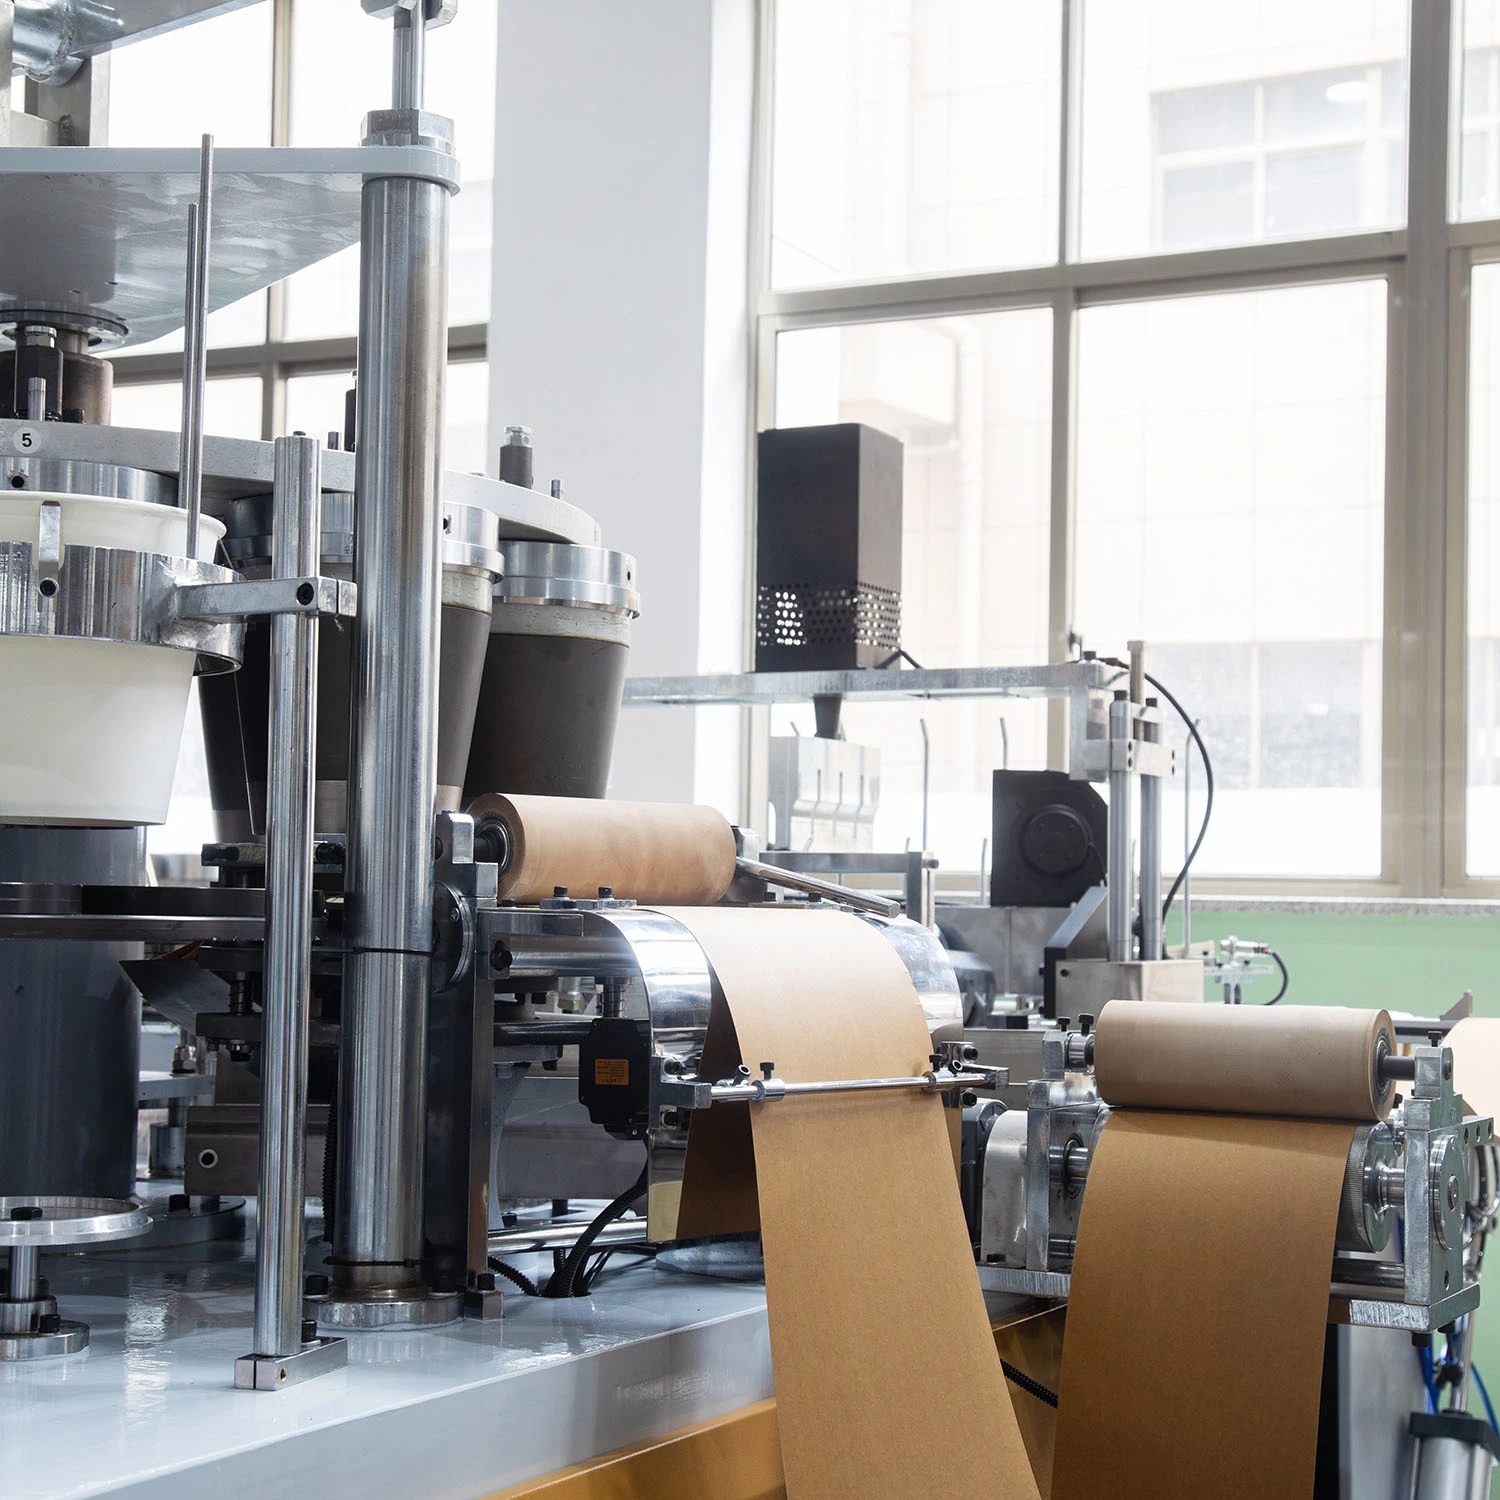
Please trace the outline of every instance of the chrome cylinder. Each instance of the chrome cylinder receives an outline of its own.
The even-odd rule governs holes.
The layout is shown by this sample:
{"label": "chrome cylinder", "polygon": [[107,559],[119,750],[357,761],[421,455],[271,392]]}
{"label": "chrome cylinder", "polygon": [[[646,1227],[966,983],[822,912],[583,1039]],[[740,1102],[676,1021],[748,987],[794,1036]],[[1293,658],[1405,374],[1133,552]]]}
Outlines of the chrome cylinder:
{"label": "chrome cylinder", "polygon": [[1113,962],[1128,962],[1132,955],[1132,921],[1135,909],[1132,837],[1134,773],[1125,766],[1125,750],[1131,737],[1133,716],[1132,705],[1123,692],[1117,695],[1109,709],[1109,737],[1113,757],[1108,775],[1109,797],[1108,814],[1107,925],[1108,958]]}
{"label": "chrome cylinder", "polygon": [[[433,858],[438,719],[441,431],[445,361],[449,207],[447,187],[427,181],[386,176],[365,181],[362,206],[355,574],[360,600],[352,663],[350,788],[346,874],[346,957],[339,1077],[338,1172],[333,1247],[338,1289],[355,1297],[388,1295],[421,1282],[426,1023],[433,928]],[[451,147],[451,123],[411,110],[372,114],[365,143]]]}
{"label": "chrome cylinder", "polygon": [[[287,1356],[301,1350],[304,1177],[311,963],[317,684],[318,680],[317,619],[302,615],[277,615],[272,622],[267,822],[261,1123],[254,1333],[254,1353]],[[275,440],[274,577],[303,577],[318,573],[321,499],[320,449],[315,439],[295,436]]]}
{"label": "chrome cylinder", "polygon": [[[1140,954],[1143,961],[1163,958],[1162,884],[1162,812],[1164,785],[1161,776],[1142,774],[1140,784]],[[1161,743],[1162,727],[1158,710],[1156,718],[1145,718],[1142,723],[1142,739],[1148,743]],[[1147,707],[1155,707],[1153,700]]]}

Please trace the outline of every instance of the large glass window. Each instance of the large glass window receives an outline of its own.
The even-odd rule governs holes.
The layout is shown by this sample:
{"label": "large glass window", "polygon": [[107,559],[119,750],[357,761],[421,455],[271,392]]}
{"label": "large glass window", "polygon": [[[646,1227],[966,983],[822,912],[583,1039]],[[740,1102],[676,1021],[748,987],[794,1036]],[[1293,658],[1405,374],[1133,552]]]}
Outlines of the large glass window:
{"label": "large glass window", "polygon": [[[258,378],[211,379],[206,383],[203,412],[205,432],[214,435],[255,439],[261,436],[262,381]],[[175,431],[181,430],[181,382],[160,383],[116,385],[112,402],[112,424],[118,426]]]}
{"label": "large glass window", "polygon": [[772,223],[772,284],[798,286],[916,272],[1044,263],[1054,258],[1057,246],[1060,0],[903,0],[872,5],[859,0],[779,0],[775,15]]}
{"label": "large glass window", "polygon": [[1467,873],[1474,876],[1500,877],[1500,263],[1474,266],[1471,285],[1470,380],[1467,472],[1468,502],[1467,845]]}
{"label": "large glass window", "polygon": [[1085,258],[1104,258],[1399,225],[1404,217],[1407,18],[1400,0],[1356,0],[1338,5],[1288,6],[1277,0],[1247,0],[1231,5],[1191,4],[1181,0],[1108,0],[1087,5],[1083,18],[1080,248]]}
{"label": "large glass window", "polygon": [[[1075,627],[1086,645],[1114,654],[1127,637],[1148,640],[1156,673],[1202,722],[1217,776],[1215,818],[1197,868],[1204,874],[1377,876],[1381,868],[1381,709],[1386,283],[1364,281],[1088,308],[1079,317]],[[1180,777],[1168,799],[1167,827],[1182,827]],[[1185,731],[1171,724],[1181,766]]]}
{"label": "large glass window", "polygon": [[[1048,462],[1051,316],[1044,308],[1016,312],[802,330],[780,334],[777,351],[777,427],[861,421],[901,439],[904,446],[903,492],[902,645],[926,667],[1039,662],[1047,653]],[[991,773],[996,767],[1039,768],[1046,765],[1046,706],[1021,700],[863,705],[851,700],[842,712],[845,738],[880,749],[882,784],[875,844],[883,849],[921,846],[925,719],[927,736],[928,844],[947,867],[978,870],[982,843],[988,837]],[[775,714],[775,732],[814,732],[811,710]]]}

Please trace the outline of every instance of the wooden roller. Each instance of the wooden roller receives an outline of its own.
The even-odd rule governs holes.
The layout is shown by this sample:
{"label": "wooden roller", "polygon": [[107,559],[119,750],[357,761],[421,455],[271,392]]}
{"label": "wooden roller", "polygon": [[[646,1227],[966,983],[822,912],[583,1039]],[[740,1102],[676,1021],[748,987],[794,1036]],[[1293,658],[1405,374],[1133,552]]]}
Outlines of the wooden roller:
{"label": "wooden roller", "polygon": [[1380,1057],[1395,1052],[1395,1034],[1388,1012],[1334,1007],[1266,1007],[1111,1001],[1099,1016],[1093,1051],[1098,1096],[1113,1106],[1312,1118],[1373,1121],[1383,1118],[1390,1108],[1395,1084],[1381,1074]]}
{"label": "wooden roller", "polygon": [[609,887],[615,897],[647,904],[705,905],[717,902],[727,891],[736,871],[736,843],[731,825],[716,809],[705,806],[552,797],[485,794],[466,809],[479,829],[487,824],[502,831],[498,895],[527,905],[552,896],[559,886],[577,899],[594,898],[601,887]]}

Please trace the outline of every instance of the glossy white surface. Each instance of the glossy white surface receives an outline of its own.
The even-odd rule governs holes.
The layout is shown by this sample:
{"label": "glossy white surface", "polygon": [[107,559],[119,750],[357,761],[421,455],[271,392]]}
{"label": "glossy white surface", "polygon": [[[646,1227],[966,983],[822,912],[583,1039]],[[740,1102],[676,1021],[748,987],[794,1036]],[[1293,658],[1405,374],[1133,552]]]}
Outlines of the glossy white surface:
{"label": "glossy white surface", "polygon": [[315,1496],[320,1500],[463,1500],[767,1398],[773,1391],[763,1287],[695,1278],[644,1265],[603,1275],[591,1299],[541,1301],[507,1294],[505,1319],[487,1324],[469,1322],[432,1332],[351,1337],[348,1369],[281,1393],[253,1393],[232,1389],[232,1360],[250,1349],[249,1266],[238,1247],[167,1255],[113,1253],[43,1259],[63,1313],[91,1324],[92,1348],[59,1362],[0,1367],[0,1496],[38,1500],[106,1494],[164,1499]]}

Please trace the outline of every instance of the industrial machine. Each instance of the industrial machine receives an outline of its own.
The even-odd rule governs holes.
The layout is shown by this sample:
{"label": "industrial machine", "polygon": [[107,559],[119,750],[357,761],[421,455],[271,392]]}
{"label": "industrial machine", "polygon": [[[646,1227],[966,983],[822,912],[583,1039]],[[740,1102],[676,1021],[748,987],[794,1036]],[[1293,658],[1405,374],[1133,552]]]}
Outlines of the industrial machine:
{"label": "industrial machine", "polygon": [[[401,1482],[474,1493],[762,1399],[772,1389],[755,1243],[686,1243],[680,1191],[693,1118],[725,1104],[874,1090],[925,1090],[965,1117],[967,1201],[980,1276],[1002,1297],[1039,1305],[1064,1297],[1091,1151],[1111,1107],[1093,1083],[1088,1015],[1140,999],[1202,1003],[1203,962],[1163,950],[1161,788],[1173,761],[1140,675],[1096,660],[954,673],[899,669],[899,452],[869,429],[830,429],[849,495],[837,576],[798,555],[761,603],[767,667],[806,663],[818,606],[839,661],[702,683],[625,683],[631,622],[650,599],[630,554],[608,549],[585,511],[532,487],[532,434],[509,429],[497,479],[442,471],[448,204],[458,180],[448,122],[425,108],[426,28],[455,20],[454,0],[364,0],[393,33],[393,96],[348,151],[112,152],[103,142],[108,50],[227,7],[220,3],[0,0],[0,50],[27,79],[24,109],[0,113],[0,262],[0,655],[13,712],[0,729],[0,1229],[10,1276],[0,1303],[0,1451],[25,1492],[282,1487],[314,1463],[325,1473],[375,1452]],[[978,692],[1054,696],[1068,719],[1069,776],[1005,785],[1014,813],[994,823],[996,877],[986,914],[1050,910],[1051,994],[1000,1024],[971,1025],[925,851],[870,849],[879,760],[832,737],[843,697]],[[703,948],[667,905],[830,903],[870,924],[903,964],[932,1041],[929,1066],[911,1076],[788,1080],[770,1062],[721,1077],[703,1055],[715,985]],[[1337,1320],[1422,1334],[1472,1324],[1496,1180],[1492,1124],[1462,1111],[1442,1047],[1423,1033],[1412,1053],[1385,1057],[1380,1078],[1412,1085],[1399,1113],[1355,1137],[1331,1293]],[[207,312],[357,241],[362,260],[354,421],[342,433],[247,443],[203,436]],[[628,702],[817,702],[828,734],[781,751],[776,849],[714,813],[602,802],[622,692]],[[217,829],[195,886],[153,884],[142,830],[164,817],[195,676]],[[105,348],[186,327],[181,434],[112,427]],[[685,1292],[627,1277],[589,1297],[607,1255],[649,1248],[691,1280]],[[169,1070],[140,1078],[141,1000],[179,1030]],[[586,837],[555,867],[533,822],[591,801]],[[150,1135],[148,1192],[137,1181],[137,1105],[166,1109]],[[287,1392],[313,1383],[282,1429],[247,1392]],[[360,1378],[400,1364],[422,1383],[422,1402]],[[602,872],[639,853],[635,884],[618,892]],[[541,1287],[515,1261],[551,1251],[553,1276]],[[1442,1453],[1457,1429],[1422,1429],[1422,1453]],[[857,888],[877,873],[900,878],[899,897]],[[790,470],[809,464],[800,439],[779,445]],[[590,1412],[587,1438],[549,1414]]]}

